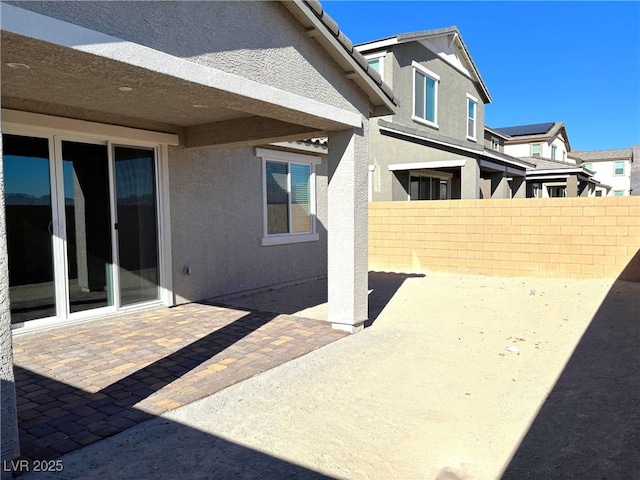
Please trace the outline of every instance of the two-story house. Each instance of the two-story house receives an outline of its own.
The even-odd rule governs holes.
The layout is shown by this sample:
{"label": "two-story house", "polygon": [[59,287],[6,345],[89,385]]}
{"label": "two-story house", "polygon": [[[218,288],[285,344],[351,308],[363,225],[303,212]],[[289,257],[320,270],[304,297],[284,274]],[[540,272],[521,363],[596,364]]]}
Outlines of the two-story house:
{"label": "two-story house", "polygon": [[596,189],[596,196],[625,196],[630,195],[631,185],[631,169],[633,157],[633,148],[626,148],[624,149],[615,149],[591,151],[574,151],[572,157],[581,165],[594,173],[594,178],[609,188],[600,187]]}
{"label": "two-story house", "polygon": [[354,47],[366,57],[370,67],[380,74],[384,82],[392,88],[399,105],[396,115],[381,117],[370,122],[370,201],[498,198],[525,197],[525,171],[535,167],[532,163],[512,157],[497,149],[485,146],[484,107],[491,102],[491,96],[457,28],[449,28],[402,34],[362,44]]}
{"label": "two-story house", "polygon": [[594,178],[593,172],[585,168],[570,155],[571,147],[564,122],[547,122],[543,123],[494,128],[489,130],[504,136],[504,153],[535,164],[535,168],[526,171],[527,197],[532,198],[594,196],[597,189],[606,189],[606,185],[601,185]]}

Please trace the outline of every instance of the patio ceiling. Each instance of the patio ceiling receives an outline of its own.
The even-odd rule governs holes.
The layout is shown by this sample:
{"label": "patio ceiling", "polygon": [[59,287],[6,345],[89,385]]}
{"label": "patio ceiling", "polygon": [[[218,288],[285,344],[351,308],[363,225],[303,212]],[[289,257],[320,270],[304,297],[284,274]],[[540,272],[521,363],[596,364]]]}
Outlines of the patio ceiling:
{"label": "patio ceiling", "polygon": [[[355,115],[343,110],[234,76],[156,51],[110,37],[78,45],[57,44],[55,35],[47,40],[11,32],[21,28],[6,27],[4,20],[1,41],[2,69],[1,81],[2,107],[13,109],[181,134],[184,146],[244,146],[276,141],[287,141],[322,135],[329,131],[342,130],[355,123]],[[157,69],[146,67],[147,60],[151,66],[158,65]],[[3,5],[3,16],[8,7]],[[9,64],[21,64],[12,68]]]}

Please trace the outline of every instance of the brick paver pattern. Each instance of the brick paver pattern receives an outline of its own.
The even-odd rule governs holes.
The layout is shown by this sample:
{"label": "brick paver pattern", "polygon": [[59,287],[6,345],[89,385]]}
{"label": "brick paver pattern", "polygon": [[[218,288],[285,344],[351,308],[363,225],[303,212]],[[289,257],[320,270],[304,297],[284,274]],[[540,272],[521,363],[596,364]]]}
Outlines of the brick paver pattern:
{"label": "brick paver pattern", "polygon": [[164,412],[201,399],[236,383],[298,357],[345,336],[325,322],[286,315],[249,311],[201,303],[194,303],[169,309],[165,308],[20,335],[14,337],[14,359],[19,421],[21,454],[32,459],[52,459],[118,433]]}

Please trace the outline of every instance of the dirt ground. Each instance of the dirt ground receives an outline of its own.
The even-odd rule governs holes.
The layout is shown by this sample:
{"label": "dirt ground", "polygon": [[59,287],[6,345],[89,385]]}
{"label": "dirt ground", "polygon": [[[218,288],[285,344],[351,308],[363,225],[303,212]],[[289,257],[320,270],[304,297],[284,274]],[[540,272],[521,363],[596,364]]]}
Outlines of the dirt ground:
{"label": "dirt ground", "polygon": [[[412,275],[373,272],[370,276],[371,327],[188,406],[62,458],[65,470],[56,476],[28,476],[24,478],[135,479],[176,478],[202,479],[259,478],[433,479],[438,480],[494,479],[640,479],[640,283],[585,280],[581,281],[432,274]],[[320,281],[230,300],[235,305],[321,318],[326,315],[324,282]]]}

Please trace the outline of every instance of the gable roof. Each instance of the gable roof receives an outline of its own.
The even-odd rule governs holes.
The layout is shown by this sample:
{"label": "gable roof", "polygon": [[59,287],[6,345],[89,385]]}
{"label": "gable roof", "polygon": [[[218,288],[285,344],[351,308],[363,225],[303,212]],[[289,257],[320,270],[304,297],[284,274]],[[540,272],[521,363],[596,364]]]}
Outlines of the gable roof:
{"label": "gable roof", "polygon": [[395,108],[398,104],[393,92],[383,81],[379,73],[369,66],[366,59],[355,49],[351,41],[340,29],[338,25],[324,10],[320,2],[316,0],[281,0],[282,5],[290,11],[307,29],[307,34],[311,37],[315,38],[318,42],[345,72],[347,77],[354,81],[367,95],[371,103],[371,116],[377,116],[395,113]]}
{"label": "gable roof", "polygon": [[619,160],[630,160],[632,156],[632,148],[626,148],[624,149],[615,149],[591,151],[574,151],[575,158],[576,157],[584,162],[588,162],[602,160],[602,161]]}
{"label": "gable roof", "polygon": [[455,68],[472,79],[479,87],[484,103],[491,103],[491,96],[456,26],[451,27],[398,34],[394,36],[362,43],[355,47],[359,52],[364,53],[391,47],[397,44],[413,42],[419,42]]}
{"label": "gable roof", "polygon": [[528,143],[536,141],[546,141],[551,139],[561,134],[567,147],[567,152],[571,152],[571,147],[564,123],[562,122],[547,122],[543,123],[495,128],[493,129],[508,137],[504,144],[513,144]]}

